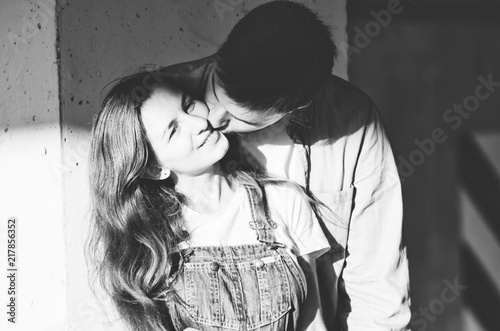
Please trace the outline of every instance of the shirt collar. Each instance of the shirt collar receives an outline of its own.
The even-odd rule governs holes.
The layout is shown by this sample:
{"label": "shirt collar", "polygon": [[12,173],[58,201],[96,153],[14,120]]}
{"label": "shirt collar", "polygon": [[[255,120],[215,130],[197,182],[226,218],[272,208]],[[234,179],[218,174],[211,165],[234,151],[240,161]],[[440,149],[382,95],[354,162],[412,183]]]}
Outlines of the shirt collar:
{"label": "shirt collar", "polygon": [[295,110],[292,114],[290,121],[295,123],[305,128],[311,129],[312,114],[314,106],[314,100],[312,104],[307,107],[301,109]]}

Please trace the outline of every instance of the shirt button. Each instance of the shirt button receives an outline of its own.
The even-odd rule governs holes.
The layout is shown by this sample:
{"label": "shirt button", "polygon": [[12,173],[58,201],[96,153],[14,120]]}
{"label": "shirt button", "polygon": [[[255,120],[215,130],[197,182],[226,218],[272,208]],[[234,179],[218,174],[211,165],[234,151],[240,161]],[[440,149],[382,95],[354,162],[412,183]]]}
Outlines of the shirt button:
{"label": "shirt button", "polygon": [[219,267],[220,267],[218,263],[214,262],[213,261],[210,265],[210,269],[213,271],[218,271]]}
{"label": "shirt button", "polygon": [[264,267],[264,263],[263,261],[259,259],[260,260],[257,260],[254,262],[256,267],[259,269],[263,268]]}

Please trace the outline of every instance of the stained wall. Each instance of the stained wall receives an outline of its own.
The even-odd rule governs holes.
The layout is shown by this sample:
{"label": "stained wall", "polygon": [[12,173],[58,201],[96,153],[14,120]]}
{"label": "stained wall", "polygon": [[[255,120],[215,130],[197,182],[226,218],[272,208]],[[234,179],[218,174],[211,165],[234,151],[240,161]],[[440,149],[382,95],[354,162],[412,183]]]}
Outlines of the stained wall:
{"label": "stained wall", "polygon": [[[0,97],[0,247],[1,255],[0,266],[2,271],[0,279],[1,308],[0,330],[63,330],[66,323],[68,282],[66,263],[67,244],[65,239],[66,221],[63,217],[64,201],[62,167],[62,155],[57,54],[56,49],[57,31],[55,1],[18,1],[0,0]],[[7,221],[8,217],[17,217],[16,228],[17,272],[16,283],[16,324],[7,322],[7,290],[10,286],[6,279],[7,259],[7,238]]]}

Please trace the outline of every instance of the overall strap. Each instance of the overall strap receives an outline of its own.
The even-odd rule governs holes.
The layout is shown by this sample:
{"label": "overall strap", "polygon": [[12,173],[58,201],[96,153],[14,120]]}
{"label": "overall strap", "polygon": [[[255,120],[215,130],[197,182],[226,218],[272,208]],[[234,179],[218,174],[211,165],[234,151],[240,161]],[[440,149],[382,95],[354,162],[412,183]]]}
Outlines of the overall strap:
{"label": "overall strap", "polygon": [[255,188],[248,185],[244,185],[248,195],[252,219],[249,223],[250,227],[255,230],[257,235],[257,239],[261,242],[266,244],[269,248],[274,249],[281,247],[286,247],[282,244],[277,242],[276,243],[273,229],[277,227],[276,223],[271,220],[266,197],[264,189],[262,187],[264,213],[265,217],[263,219],[262,217],[258,218],[257,209],[259,207],[257,203],[256,198],[258,196],[257,192]]}

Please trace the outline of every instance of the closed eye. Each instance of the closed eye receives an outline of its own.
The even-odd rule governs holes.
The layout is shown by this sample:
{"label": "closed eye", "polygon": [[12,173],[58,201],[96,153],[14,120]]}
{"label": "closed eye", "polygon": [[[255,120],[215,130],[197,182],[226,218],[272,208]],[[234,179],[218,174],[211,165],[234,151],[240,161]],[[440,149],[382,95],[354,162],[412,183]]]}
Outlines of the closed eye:
{"label": "closed eye", "polygon": [[182,108],[184,112],[189,113],[193,110],[194,106],[195,103],[193,99],[188,99],[188,95],[184,92],[182,95]]}
{"label": "closed eye", "polygon": [[195,103],[194,100],[191,100],[187,102],[185,106],[184,111],[187,113],[191,113],[193,111]]}
{"label": "closed eye", "polygon": [[177,121],[176,121],[171,130],[170,137],[169,135],[169,140],[171,139],[173,135],[177,132],[178,126],[179,126]]}

